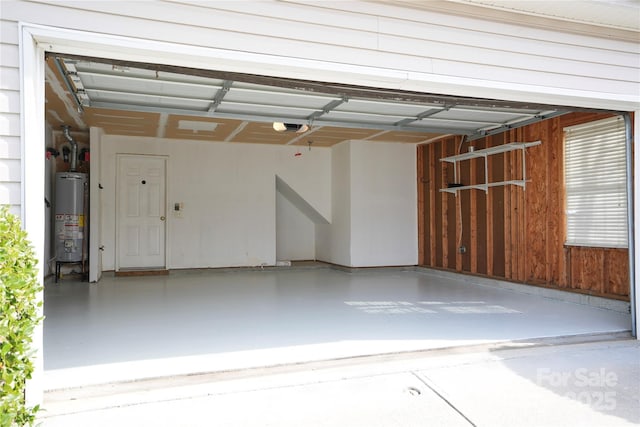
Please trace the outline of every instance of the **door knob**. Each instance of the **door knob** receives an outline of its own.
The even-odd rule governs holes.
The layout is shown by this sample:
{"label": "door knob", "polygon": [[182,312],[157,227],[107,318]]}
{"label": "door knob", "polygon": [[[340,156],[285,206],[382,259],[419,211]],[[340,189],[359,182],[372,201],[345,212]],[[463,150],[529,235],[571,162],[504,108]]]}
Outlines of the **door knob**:
{"label": "door knob", "polygon": [[165,219],[165,216],[161,216],[160,219],[162,221],[166,220]]}

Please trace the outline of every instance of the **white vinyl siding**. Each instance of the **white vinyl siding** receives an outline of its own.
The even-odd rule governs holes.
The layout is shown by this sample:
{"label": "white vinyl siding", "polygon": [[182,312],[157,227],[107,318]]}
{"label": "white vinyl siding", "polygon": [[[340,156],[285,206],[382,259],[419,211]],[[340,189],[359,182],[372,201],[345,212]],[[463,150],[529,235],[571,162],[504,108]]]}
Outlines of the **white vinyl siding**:
{"label": "white vinyl siding", "polygon": [[620,116],[565,128],[565,175],[566,195],[567,245],[576,246],[623,248],[627,248],[627,208],[626,185],[626,141],[624,121]]}
{"label": "white vinyl siding", "polygon": [[16,23],[5,21],[0,21],[0,33],[3,37],[0,41],[0,205],[9,205],[11,213],[20,214],[21,198],[21,166],[20,127],[20,98],[18,38],[18,27]]}
{"label": "white vinyl siding", "polygon": [[[342,64],[345,72],[329,72],[324,78],[338,83],[357,84],[431,92],[456,91],[450,94],[500,98],[504,84],[514,84],[537,88],[525,100],[544,103],[545,97],[571,90],[600,92],[602,99],[613,98],[613,94],[630,97],[639,83],[637,58],[640,48],[636,43],[459,16],[425,9],[370,2],[190,2],[130,2],[124,12],[120,2],[17,1],[0,3],[5,19],[172,43],[281,57],[288,60],[315,61],[320,69],[326,64]],[[380,77],[369,80],[349,75],[349,66],[372,67],[380,71]],[[227,70],[269,75],[282,73],[267,65],[249,70]],[[289,77],[317,79],[318,75],[309,75],[294,66],[288,68]],[[200,67],[225,69],[226,64],[213,59]],[[460,79],[461,87],[440,86],[451,78]],[[494,89],[490,94],[476,91],[475,85],[489,85]]]}

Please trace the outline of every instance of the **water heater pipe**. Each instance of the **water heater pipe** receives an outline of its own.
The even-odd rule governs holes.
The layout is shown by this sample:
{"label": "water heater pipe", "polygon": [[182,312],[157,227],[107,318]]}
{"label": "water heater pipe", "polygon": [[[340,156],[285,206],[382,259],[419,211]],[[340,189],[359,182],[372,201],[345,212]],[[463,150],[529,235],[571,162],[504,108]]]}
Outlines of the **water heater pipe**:
{"label": "water heater pipe", "polygon": [[70,126],[66,125],[62,125],[63,134],[71,146],[70,172],[76,172],[77,166],[78,149],[78,145],[76,141],[72,137],[70,134]]}

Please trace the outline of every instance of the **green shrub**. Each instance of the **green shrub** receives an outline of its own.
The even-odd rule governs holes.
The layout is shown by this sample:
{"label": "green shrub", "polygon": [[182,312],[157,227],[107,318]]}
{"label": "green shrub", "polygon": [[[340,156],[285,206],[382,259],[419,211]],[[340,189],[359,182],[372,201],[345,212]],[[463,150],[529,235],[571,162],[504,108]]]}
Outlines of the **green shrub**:
{"label": "green shrub", "polygon": [[0,212],[0,426],[33,425],[38,407],[27,407],[25,400],[25,384],[33,372],[33,365],[30,358],[34,352],[31,348],[32,336],[35,327],[41,319],[38,315],[38,309],[42,303],[36,300],[37,293],[42,289],[37,280],[37,261],[25,231],[21,228],[19,219],[8,211],[7,207],[1,207]]}

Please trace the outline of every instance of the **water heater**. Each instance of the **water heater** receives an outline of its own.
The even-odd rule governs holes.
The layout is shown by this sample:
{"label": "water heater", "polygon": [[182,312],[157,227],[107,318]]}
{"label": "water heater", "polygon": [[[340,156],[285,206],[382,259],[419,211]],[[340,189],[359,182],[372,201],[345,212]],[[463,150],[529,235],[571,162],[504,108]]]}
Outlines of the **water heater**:
{"label": "water heater", "polygon": [[56,173],[55,216],[55,232],[56,258],[57,262],[79,262],[83,261],[84,230],[85,226],[84,206],[87,177],[86,173],[70,172]]}

